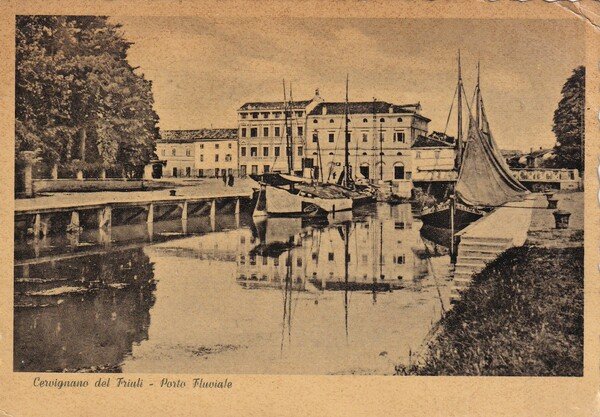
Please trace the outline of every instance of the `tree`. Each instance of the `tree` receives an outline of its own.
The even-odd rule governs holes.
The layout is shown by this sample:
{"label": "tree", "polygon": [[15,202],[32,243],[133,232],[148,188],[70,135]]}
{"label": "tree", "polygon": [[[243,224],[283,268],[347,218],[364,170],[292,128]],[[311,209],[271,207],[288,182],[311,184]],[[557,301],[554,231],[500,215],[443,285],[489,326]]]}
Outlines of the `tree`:
{"label": "tree", "polygon": [[120,26],[109,22],[106,17],[88,16],[18,16],[16,42],[16,151],[35,150],[47,164],[59,164],[64,169],[111,170],[115,173],[124,173],[128,176],[140,175],[144,165],[151,159],[158,134],[158,117],[154,110],[151,84],[127,62],[127,52],[130,45],[119,32]]}
{"label": "tree", "polygon": [[557,141],[555,148],[556,157],[553,161],[554,167],[584,170],[584,121],[585,99],[585,67],[579,66],[573,70],[572,74],[565,83],[562,89],[562,97],[554,114],[554,120],[553,131],[556,135]]}

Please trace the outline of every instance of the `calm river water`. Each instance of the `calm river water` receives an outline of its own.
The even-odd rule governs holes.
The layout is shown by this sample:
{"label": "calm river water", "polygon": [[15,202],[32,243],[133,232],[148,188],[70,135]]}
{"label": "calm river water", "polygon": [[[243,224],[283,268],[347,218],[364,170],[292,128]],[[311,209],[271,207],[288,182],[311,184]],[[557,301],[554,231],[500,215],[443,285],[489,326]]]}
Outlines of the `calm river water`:
{"label": "calm river water", "polygon": [[159,222],[149,231],[146,225],[114,226],[110,232],[86,231],[77,236],[15,241],[15,305],[14,370],[21,371],[103,371],[179,373],[257,373],[298,374],[393,373],[395,364],[407,362],[449,303],[448,258],[442,248],[420,237],[421,222],[412,218],[410,205],[373,205],[353,214],[338,215],[324,224],[306,223],[299,219],[264,219],[258,222],[249,217],[217,216],[216,225],[205,218]]}

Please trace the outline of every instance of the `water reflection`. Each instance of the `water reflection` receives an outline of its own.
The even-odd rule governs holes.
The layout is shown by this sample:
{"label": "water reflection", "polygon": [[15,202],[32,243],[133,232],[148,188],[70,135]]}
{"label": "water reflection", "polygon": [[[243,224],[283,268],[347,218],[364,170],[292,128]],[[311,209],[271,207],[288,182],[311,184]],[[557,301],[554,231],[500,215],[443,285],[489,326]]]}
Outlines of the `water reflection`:
{"label": "water reflection", "polygon": [[93,367],[126,372],[285,373],[387,373],[421,343],[433,323],[438,319],[450,291],[446,280],[449,259],[431,245],[425,244],[419,233],[420,222],[413,220],[409,205],[377,205],[361,213],[337,215],[326,222],[310,222],[293,218],[241,219],[218,218],[212,223],[207,217],[157,223],[149,233],[145,224],[110,231],[91,246],[96,252],[80,248],[84,238],[69,249],[46,248],[35,254],[27,247],[18,253],[32,256],[17,262],[15,304],[15,370],[89,370]]}

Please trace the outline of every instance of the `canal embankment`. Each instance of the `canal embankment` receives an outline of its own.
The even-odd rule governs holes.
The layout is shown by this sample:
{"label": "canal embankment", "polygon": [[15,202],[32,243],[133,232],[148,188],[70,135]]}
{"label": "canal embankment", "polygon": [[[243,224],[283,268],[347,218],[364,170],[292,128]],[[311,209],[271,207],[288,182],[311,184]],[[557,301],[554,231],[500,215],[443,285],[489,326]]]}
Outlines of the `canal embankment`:
{"label": "canal embankment", "polygon": [[569,229],[556,229],[552,209],[544,208],[548,205],[543,195],[536,195],[524,246],[509,248],[473,277],[470,286],[461,293],[461,298],[437,325],[423,351],[407,366],[397,366],[397,375],[497,375],[582,376],[583,359],[583,193],[557,193],[559,209],[571,212]]}

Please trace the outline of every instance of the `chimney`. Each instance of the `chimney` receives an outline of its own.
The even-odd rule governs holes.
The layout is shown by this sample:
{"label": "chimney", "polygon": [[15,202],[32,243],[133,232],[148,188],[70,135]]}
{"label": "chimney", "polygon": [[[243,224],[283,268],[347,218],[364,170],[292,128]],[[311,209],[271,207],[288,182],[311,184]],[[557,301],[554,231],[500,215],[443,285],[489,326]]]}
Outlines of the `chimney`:
{"label": "chimney", "polygon": [[389,109],[389,113],[391,113],[389,114],[394,113],[394,111],[393,106],[390,106]]}
{"label": "chimney", "polygon": [[322,115],[326,115],[327,113],[327,108],[324,104],[322,107]]}

